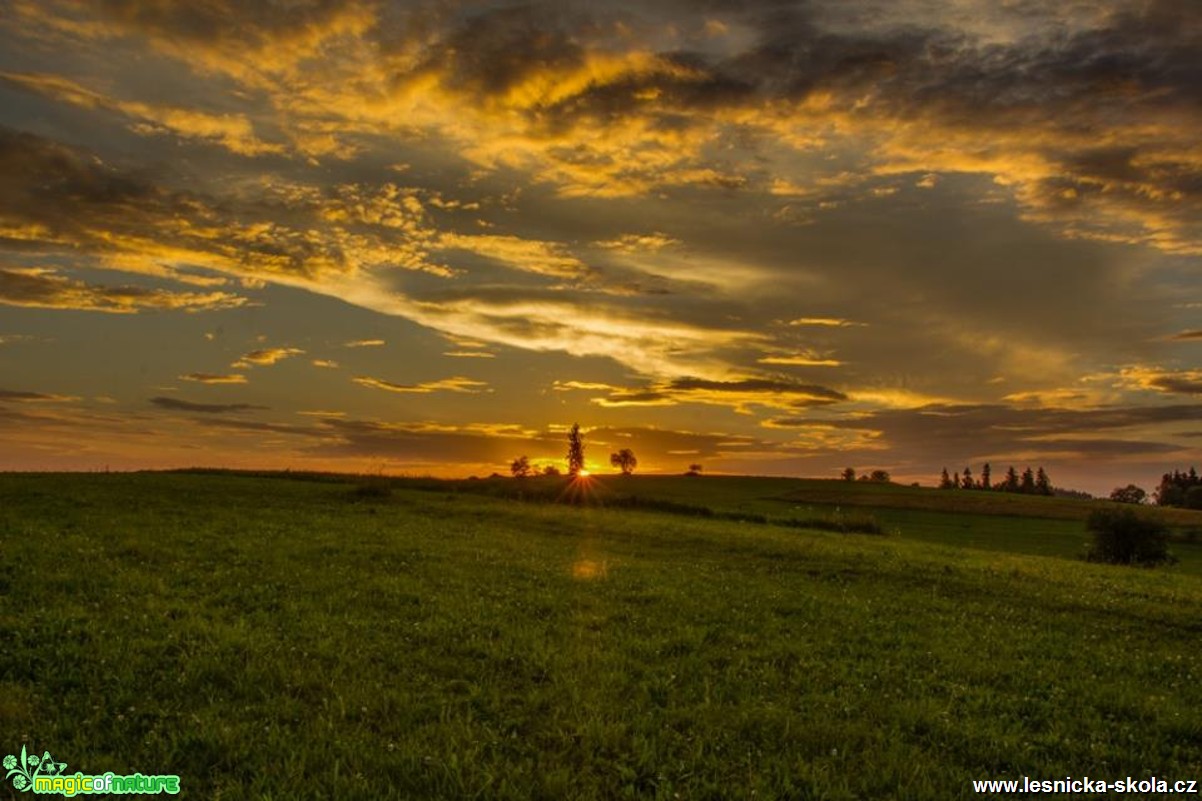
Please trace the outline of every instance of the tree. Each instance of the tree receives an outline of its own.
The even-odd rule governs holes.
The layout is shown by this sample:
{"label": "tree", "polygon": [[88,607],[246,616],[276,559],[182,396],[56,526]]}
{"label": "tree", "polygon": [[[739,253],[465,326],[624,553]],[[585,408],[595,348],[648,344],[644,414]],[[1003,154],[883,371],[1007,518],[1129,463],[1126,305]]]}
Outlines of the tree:
{"label": "tree", "polygon": [[1115,488],[1110,494],[1109,499],[1120,503],[1135,504],[1141,504],[1145,501],[1147,494],[1145,490],[1133,484],[1129,484],[1125,487]]}
{"label": "tree", "polygon": [[1035,484],[1035,477],[1034,473],[1028,465],[1022,474],[1019,492],[1026,494],[1034,494],[1036,489]]}
{"label": "tree", "polygon": [[574,423],[570,430],[568,438],[569,444],[567,456],[568,474],[573,477],[578,476],[584,469],[585,462],[583,436],[580,431],[579,423]]}
{"label": "tree", "polygon": [[1002,487],[1005,492],[1018,492],[1020,489],[1020,482],[1018,474],[1012,465],[1008,467],[1005,479]]}
{"label": "tree", "polygon": [[851,467],[847,467],[841,472],[840,476],[842,480],[847,481],[856,481],[856,473],[855,469]]}
{"label": "tree", "polygon": [[890,473],[888,471],[881,469],[876,469],[871,471],[868,477],[869,481],[877,483],[888,483],[891,479]]}
{"label": "tree", "polygon": [[1184,506],[1188,509],[1202,510],[1202,485],[1196,485],[1189,488],[1185,493]]}
{"label": "tree", "polygon": [[1052,496],[1052,490],[1049,477],[1041,465],[1037,471],[1034,483],[1034,490],[1038,495]]}
{"label": "tree", "polygon": [[523,478],[529,475],[531,471],[531,467],[527,455],[523,455],[512,462],[510,466],[510,471],[513,476],[517,478]]}
{"label": "tree", "polygon": [[991,470],[990,465],[987,461],[982,467],[980,483],[980,488],[987,491],[992,489],[991,482]]}
{"label": "tree", "polygon": [[699,476],[703,470],[703,466],[698,463],[693,463],[688,466],[688,469],[685,474],[687,476]]}
{"label": "tree", "polygon": [[973,477],[970,468],[966,466],[963,472],[963,476],[961,482],[961,489],[973,489],[975,485]]}
{"label": "tree", "polygon": [[939,486],[940,489],[951,489],[955,487],[955,485],[950,477],[946,467],[945,466],[942,470]]}
{"label": "tree", "polygon": [[[1202,487],[1202,483],[1195,467],[1191,467],[1188,472],[1175,470],[1171,473],[1165,473],[1154,493],[1157,504],[1163,506],[1189,506],[1189,494],[1194,488]],[[1194,503],[1201,503],[1196,499]]]}
{"label": "tree", "polygon": [[638,461],[633,451],[628,448],[624,448],[615,453],[611,453],[610,460],[611,465],[620,469],[623,475],[629,476],[637,466]]}
{"label": "tree", "polygon": [[553,477],[561,475],[561,471],[555,465],[551,464],[544,465],[543,472],[543,476],[549,476]]}

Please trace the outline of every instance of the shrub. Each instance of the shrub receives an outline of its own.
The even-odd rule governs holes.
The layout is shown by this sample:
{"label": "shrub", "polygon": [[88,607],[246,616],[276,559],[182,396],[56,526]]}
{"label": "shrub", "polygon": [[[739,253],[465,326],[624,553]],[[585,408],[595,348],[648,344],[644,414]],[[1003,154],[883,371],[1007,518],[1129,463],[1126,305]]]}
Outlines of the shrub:
{"label": "shrub", "polygon": [[355,485],[351,493],[353,500],[380,500],[388,498],[392,495],[392,487],[386,479],[376,477],[364,479]]}
{"label": "shrub", "polygon": [[1174,561],[1167,549],[1168,532],[1165,526],[1153,519],[1136,514],[1131,508],[1118,509],[1099,509],[1092,512],[1087,521],[1087,529],[1093,537],[1087,553],[1087,560],[1112,564],[1134,564],[1148,566]]}

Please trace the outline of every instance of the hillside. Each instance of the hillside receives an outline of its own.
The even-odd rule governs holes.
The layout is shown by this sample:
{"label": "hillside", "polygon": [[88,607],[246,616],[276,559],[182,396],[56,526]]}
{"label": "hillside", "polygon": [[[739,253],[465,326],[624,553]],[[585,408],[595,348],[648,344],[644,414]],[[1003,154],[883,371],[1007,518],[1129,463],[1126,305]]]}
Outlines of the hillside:
{"label": "hillside", "polygon": [[518,503],[461,492],[399,489],[366,494],[347,484],[223,475],[0,476],[0,638],[0,729],[85,771],[178,772],[186,795],[209,798],[465,798],[963,798],[973,779],[1081,776],[1192,778],[1202,760],[1202,657],[1192,645],[1202,631],[1202,582],[1179,571],[1147,571],[935,546],[905,538],[845,535],[625,509]]}
{"label": "hillside", "polygon": [[[737,521],[746,520],[840,530],[845,523],[860,529],[868,522],[883,533],[952,548],[969,548],[1007,554],[1054,556],[1076,561],[1082,559],[1087,539],[1084,522],[1093,509],[1114,507],[1113,502],[974,491],[949,491],[887,484],[773,477],[709,476],[597,475],[578,488],[565,477],[447,481],[422,479],[389,479],[392,485],[441,492],[450,491],[529,501],[550,502],[574,501],[603,506],[630,506],[682,512],[708,512]],[[1139,513],[1161,520],[1172,529],[1173,553],[1180,561],[1177,569],[1202,576],[1202,511],[1143,506]]]}

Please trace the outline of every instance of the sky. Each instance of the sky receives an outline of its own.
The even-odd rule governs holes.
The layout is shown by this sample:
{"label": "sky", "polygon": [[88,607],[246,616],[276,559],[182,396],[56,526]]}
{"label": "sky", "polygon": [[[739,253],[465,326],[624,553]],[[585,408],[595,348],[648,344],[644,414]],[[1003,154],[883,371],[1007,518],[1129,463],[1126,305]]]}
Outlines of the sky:
{"label": "sky", "polygon": [[772,0],[487,2],[356,0],[0,0],[0,470],[93,470],[212,466],[458,476],[504,472],[515,457],[563,465],[568,427],[581,423],[589,468],[607,471],[611,451],[633,448],[641,470],[834,477],[847,466],[932,485],[942,469],[1043,465],[1056,485],[1101,493],[1133,481],[1151,490],[1162,472],[1202,461],[1202,7],[1192,0]]}

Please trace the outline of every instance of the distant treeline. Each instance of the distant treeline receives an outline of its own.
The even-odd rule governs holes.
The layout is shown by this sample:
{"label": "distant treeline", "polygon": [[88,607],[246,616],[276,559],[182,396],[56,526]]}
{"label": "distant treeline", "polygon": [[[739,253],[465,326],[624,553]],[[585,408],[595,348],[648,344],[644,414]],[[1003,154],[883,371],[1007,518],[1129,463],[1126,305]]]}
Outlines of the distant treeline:
{"label": "distant treeline", "polygon": [[962,473],[949,473],[946,467],[942,470],[939,485],[940,489],[965,489],[997,491],[1049,496],[1055,494],[1048,475],[1041,465],[1035,472],[1028,466],[1020,475],[1012,465],[1007,470],[1001,481],[993,483],[990,463],[985,463],[982,468],[979,479],[975,478],[970,467],[965,467]]}
{"label": "distant treeline", "polygon": [[1159,485],[1154,494],[1158,505],[1163,506],[1183,507],[1193,509],[1202,509],[1202,480],[1192,465],[1187,472],[1175,470],[1171,473],[1164,474]]}

